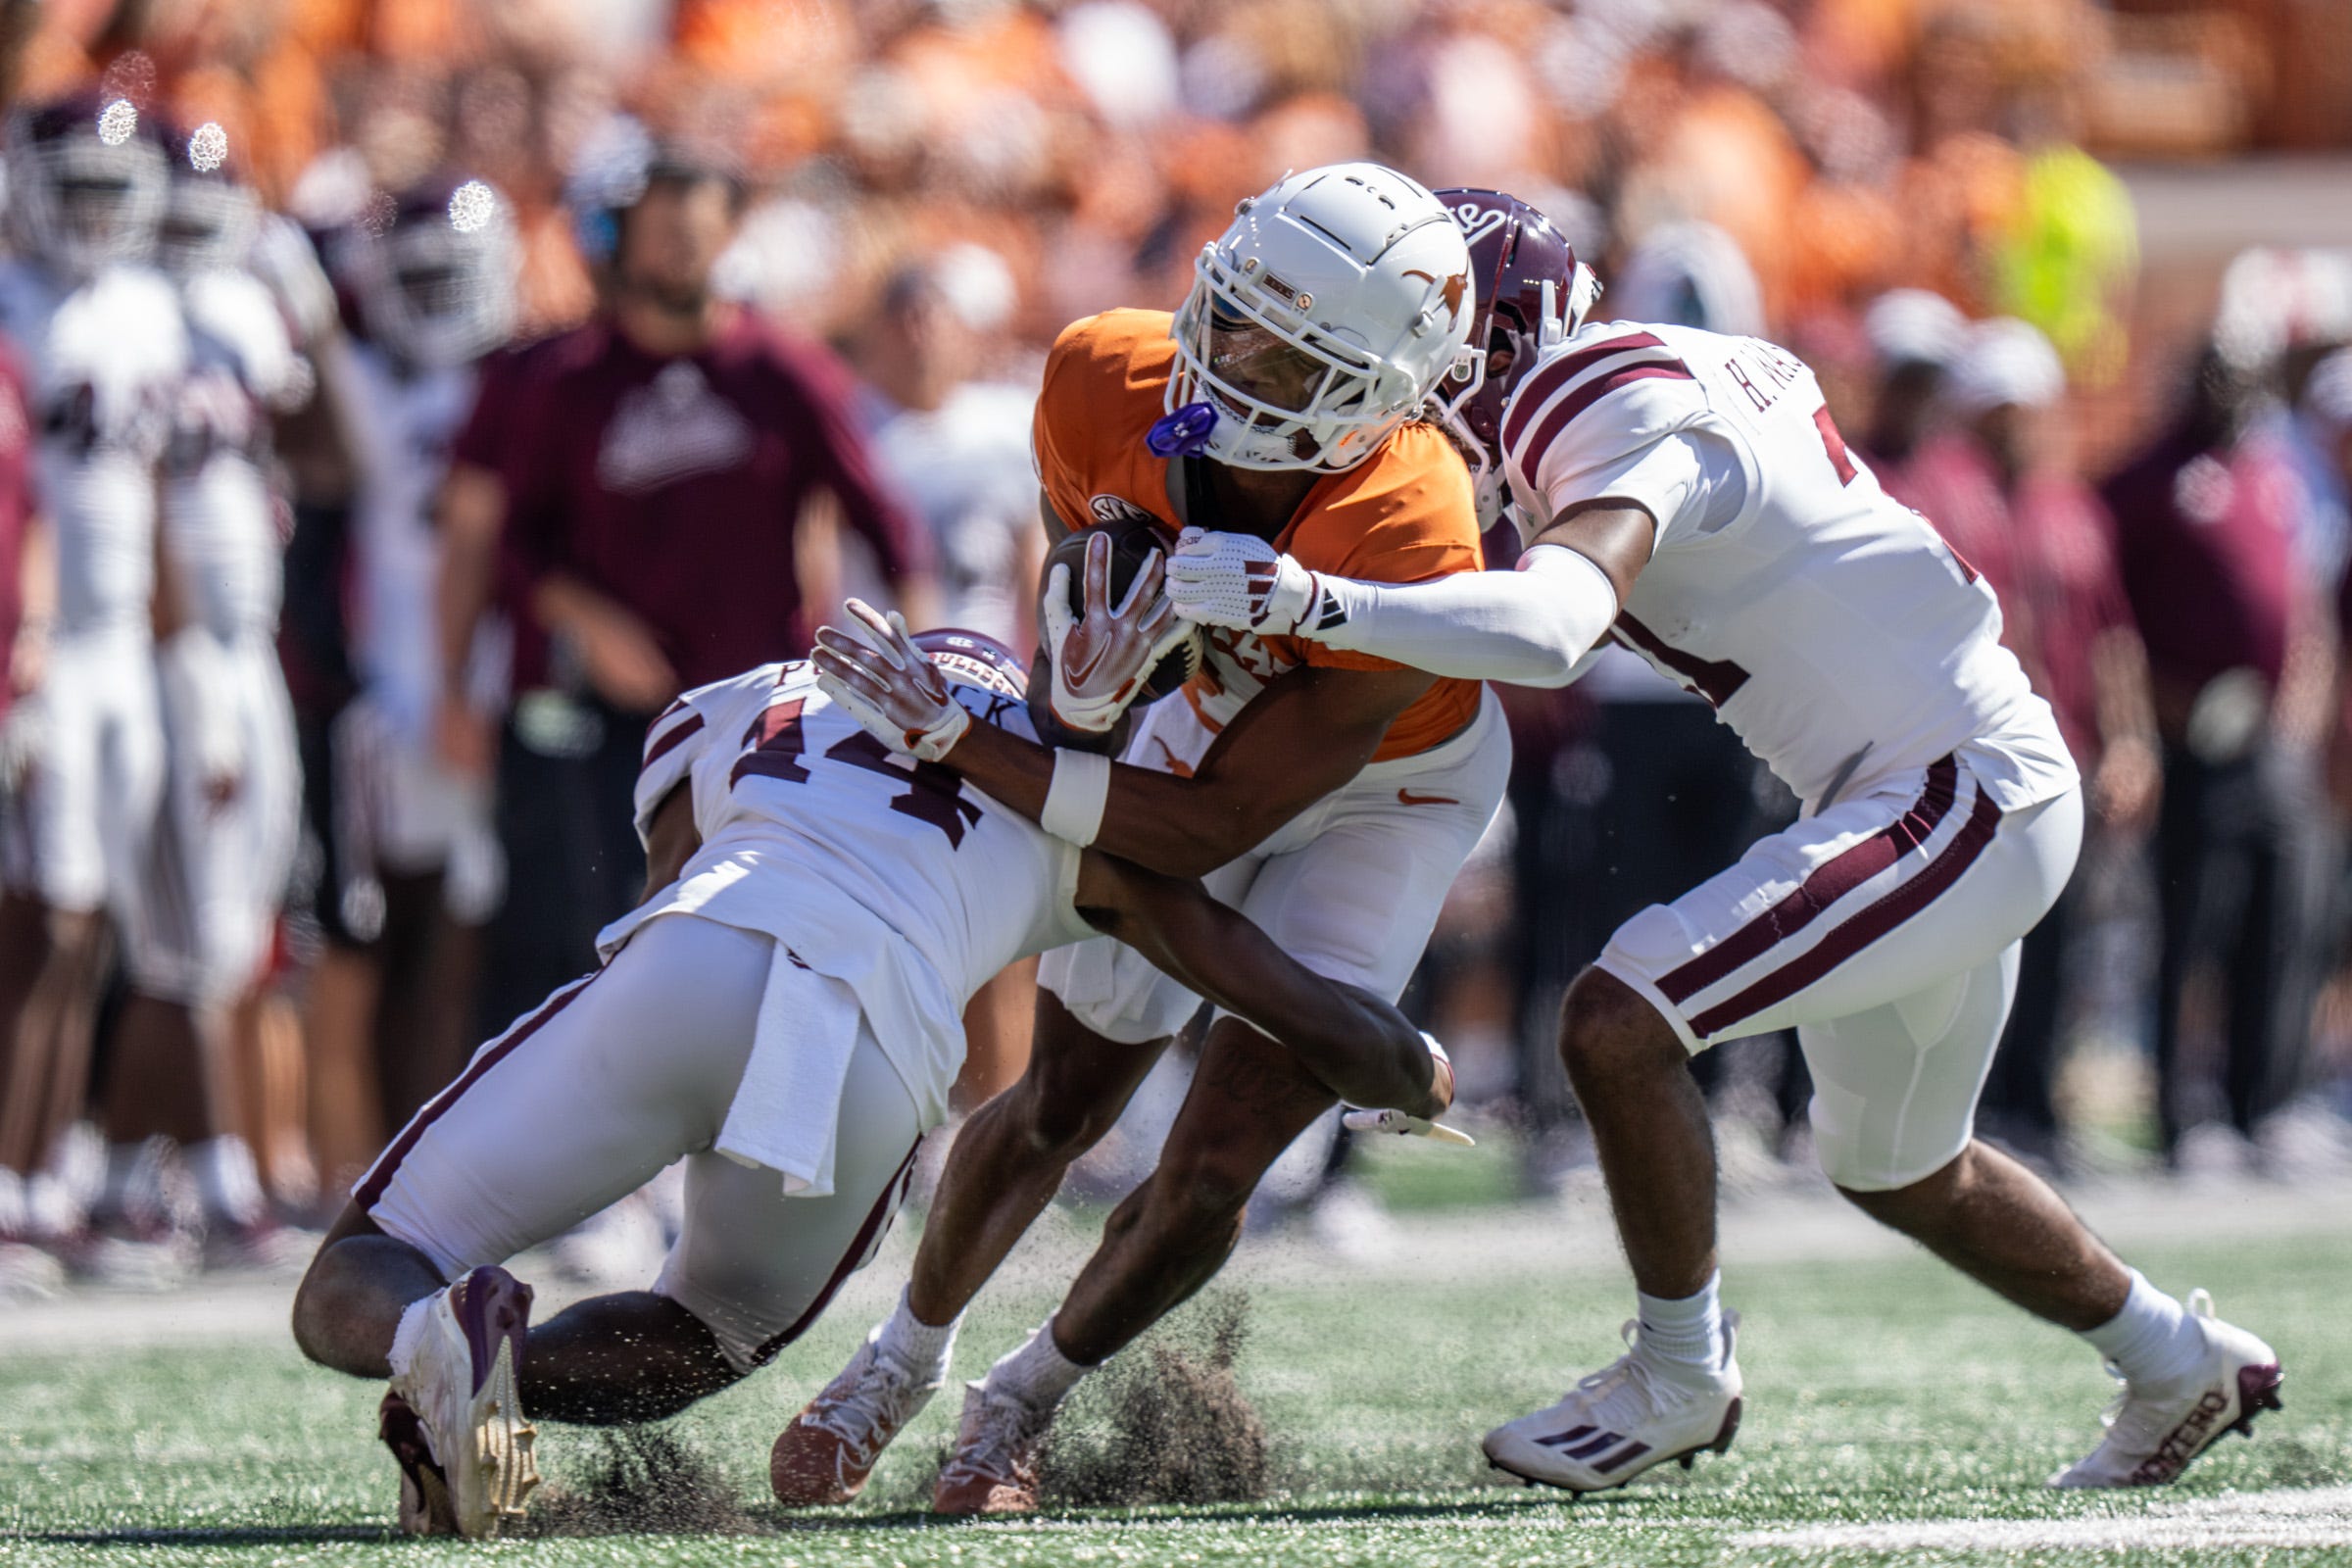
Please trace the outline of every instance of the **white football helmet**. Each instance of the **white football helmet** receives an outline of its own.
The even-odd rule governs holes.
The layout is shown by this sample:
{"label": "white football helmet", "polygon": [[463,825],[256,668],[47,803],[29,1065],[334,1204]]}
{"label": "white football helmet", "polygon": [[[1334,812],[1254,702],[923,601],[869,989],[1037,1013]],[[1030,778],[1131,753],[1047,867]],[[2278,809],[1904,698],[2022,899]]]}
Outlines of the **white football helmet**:
{"label": "white football helmet", "polygon": [[1179,362],[1167,393],[1167,411],[1204,403],[1216,416],[1200,450],[1211,460],[1243,468],[1344,471],[1362,462],[1410,417],[1463,355],[1476,306],[1467,244],[1442,203],[1418,182],[1383,166],[1352,162],[1288,175],[1261,195],[1242,201],[1230,228],[1196,261],[1196,281],[1172,324]]}
{"label": "white football helmet", "polygon": [[479,179],[438,174],[369,209],[337,257],[360,302],[362,318],[370,335],[414,367],[445,369],[468,364],[506,343],[514,328],[517,302],[518,245],[508,202],[494,187]]}
{"label": "white football helmet", "polygon": [[8,228],[22,250],[71,277],[87,278],[112,263],[144,260],[151,254],[164,210],[169,173],[160,122],[123,98],[82,93],[10,114],[7,150]]}

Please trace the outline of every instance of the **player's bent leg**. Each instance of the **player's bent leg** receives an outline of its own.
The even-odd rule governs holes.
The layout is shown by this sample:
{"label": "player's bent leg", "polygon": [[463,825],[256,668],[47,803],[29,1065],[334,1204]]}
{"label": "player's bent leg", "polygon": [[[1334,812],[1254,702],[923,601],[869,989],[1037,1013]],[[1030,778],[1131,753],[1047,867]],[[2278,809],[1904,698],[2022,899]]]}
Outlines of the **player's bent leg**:
{"label": "player's bent leg", "polygon": [[1581,1492],[1618,1489],[1657,1465],[1728,1449],[1740,1424],[1743,1383],[1734,1354],[1737,1319],[1716,1305],[1715,1161],[1709,1118],[1681,1036],[1647,1000],[1610,972],[1591,967],[1572,986],[1562,1010],[1561,1056],[1587,1118],[1639,1293],[1640,1317],[1624,1326],[1628,1353],[1582,1380],[1556,1403],[1489,1432],[1482,1446],[1492,1466],[1526,1481]]}
{"label": "player's bent leg", "polygon": [[[562,990],[477,1053],[463,1074],[410,1122],[355,1190],[353,1207],[315,1262],[297,1309],[298,1337],[315,1357],[363,1375],[392,1374],[383,1434],[404,1471],[404,1524],[490,1533],[518,1506],[534,1475],[519,1382],[527,1362],[528,1292],[496,1265],[633,1190],[684,1152],[711,1146],[743,1071],[774,955],[770,939],[686,916],[652,921],[600,972]],[[655,1323],[625,1300],[607,1307],[604,1328],[617,1335],[663,1328],[707,1345],[708,1331],[667,1299],[653,1298]]]}
{"label": "player's bent leg", "polygon": [[1700,1289],[1715,1271],[1716,1170],[1710,1117],[1690,1064],[1690,1054],[1670,1023],[1642,996],[1605,969],[1588,968],[1571,987],[1562,1008],[1560,1055],[1591,1130],[1621,1238],[1639,1290],[1660,1298],[1683,1298]]}
{"label": "player's bent leg", "polygon": [[874,1329],[852,1361],[785,1430],[771,1458],[771,1480],[780,1500],[795,1506],[844,1501],[858,1493],[882,1451],[946,1380],[961,1312],[1059,1188],[1068,1165],[1108,1132],[1167,1042],[1129,1044],[1104,1039],[1083,1024],[1050,991],[1039,990],[1034,1046],[1022,1077],[965,1120],[946,1160],[906,1289],[895,1313]]}
{"label": "player's bent leg", "polygon": [[1109,1040],[1087,1026],[1051,992],[1039,990],[1033,1050],[1022,1078],[966,1119],[946,1161],[908,1286],[908,1305],[922,1323],[947,1326],[962,1311],[1058,1190],[1069,1165],[1110,1130],[1166,1044],[1164,1037],[1138,1044]]}
{"label": "player's bent leg", "polygon": [[1221,1267],[1240,1238],[1247,1202],[1266,1170],[1290,1144],[1335,1102],[1333,1095],[1291,1054],[1240,1020],[1225,1017],[1212,1026],[1193,1082],[1153,1173],[1113,1211],[1101,1244],[1056,1313],[967,1391],[955,1451],[939,1475],[933,1511],[956,1515],[1030,1511],[1036,1506],[1037,1459],[1057,1404],[1079,1379],[1193,1295]]}

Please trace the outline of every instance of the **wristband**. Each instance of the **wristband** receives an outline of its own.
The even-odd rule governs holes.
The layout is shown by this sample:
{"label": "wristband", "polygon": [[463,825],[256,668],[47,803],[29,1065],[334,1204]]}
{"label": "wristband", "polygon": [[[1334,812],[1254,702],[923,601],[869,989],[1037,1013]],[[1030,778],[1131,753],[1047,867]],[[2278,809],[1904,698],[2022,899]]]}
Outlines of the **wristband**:
{"label": "wristband", "polygon": [[1041,828],[1082,849],[1092,844],[1099,833],[1105,810],[1112,765],[1110,758],[1097,754],[1056,748],[1052,781],[1039,819]]}

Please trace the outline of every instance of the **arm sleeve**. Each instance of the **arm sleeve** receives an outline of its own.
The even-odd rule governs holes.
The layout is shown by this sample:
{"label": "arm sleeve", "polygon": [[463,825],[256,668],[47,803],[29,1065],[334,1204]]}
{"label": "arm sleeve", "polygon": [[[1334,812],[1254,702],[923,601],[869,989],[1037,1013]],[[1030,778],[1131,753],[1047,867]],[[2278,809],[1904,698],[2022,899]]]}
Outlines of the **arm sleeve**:
{"label": "arm sleeve", "polygon": [[1540,544],[1524,554],[1515,572],[1460,572],[1433,582],[1391,586],[1328,577],[1318,585],[1345,616],[1345,623],[1321,635],[1325,641],[1442,676],[1548,687],[1567,685],[1577,664],[1608,629],[1619,609],[1613,588],[1594,562],[1566,547]]}

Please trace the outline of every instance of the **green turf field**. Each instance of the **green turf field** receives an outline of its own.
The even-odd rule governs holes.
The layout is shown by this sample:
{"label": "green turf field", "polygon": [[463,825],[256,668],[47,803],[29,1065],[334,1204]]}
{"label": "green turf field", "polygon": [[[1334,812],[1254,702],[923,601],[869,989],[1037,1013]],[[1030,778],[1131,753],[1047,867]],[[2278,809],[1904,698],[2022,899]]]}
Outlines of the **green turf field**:
{"label": "green turf field", "polygon": [[[375,1389],[314,1370],[277,1343],[118,1351],[0,1348],[0,1562],[181,1563],[420,1562],[481,1549],[506,1562],[868,1564],[1225,1563],[2352,1563],[2352,1349],[2341,1307],[2352,1279],[2352,1237],[2337,1232],[2133,1250],[2162,1283],[2211,1285],[2226,1311],[2266,1333],[2287,1361],[2286,1411],[2266,1418],[2254,1443],[2229,1439],[2169,1493],[2057,1497],[2036,1484],[2092,1439],[2109,1383],[2077,1343],[2030,1324],[1923,1260],[1899,1256],[1740,1265],[1731,1293],[1746,1323],[1747,1422],[1732,1453],[1583,1502],[1492,1484],[1475,1446],[1485,1426],[1555,1396],[1564,1379],[1611,1355],[1626,1298],[1621,1267],[1607,1252],[1546,1257],[1540,1247],[1424,1283],[1299,1263],[1249,1276],[1239,1377],[1271,1436],[1272,1495],[1256,1504],[1069,1511],[1035,1522],[933,1526],[917,1511],[954,1412],[944,1396],[885,1462],[856,1510],[789,1518],[764,1505],[764,1454],[775,1427],[838,1363],[866,1325],[870,1302],[837,1313],[767,1374],[675,1423],[677,1439],[721,1478],[701,1513],[747,1534],[577,1536],[481,1547],[403,1542],[388,1534],[394,1471],[371,1441]],[[1039,1290],[1001,1291],[967,1332],[959,1364],[975,1372],[1044,1311]],[[605,1451],[574,1429],[549,1428],[540,1448],[551,1486],[579,1494]]]}

